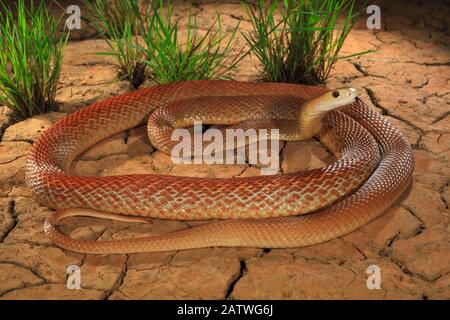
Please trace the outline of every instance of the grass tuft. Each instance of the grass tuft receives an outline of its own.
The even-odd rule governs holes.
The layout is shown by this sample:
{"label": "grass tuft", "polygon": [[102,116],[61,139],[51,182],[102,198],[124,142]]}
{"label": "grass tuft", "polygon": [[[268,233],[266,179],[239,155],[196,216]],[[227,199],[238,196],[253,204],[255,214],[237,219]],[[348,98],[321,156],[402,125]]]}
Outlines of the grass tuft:
{"label": "grass tuft", "polygon": [[[322,84],[329,76],[331,69],[339,58],[339,53],[346,38],[353,26],[361,11],[355,12],[355,0],[288,0],[267,2],[260,0],[256,7],[243,0],[243,4],[253,28],[252,32],[242,34],[251,47],[251,51],[263,65],[264,77],[266,81],[310,84]],[[351,56],[355,56],[367,53],[372,51],[364,51]]]}
{"label": "grass tuft", "polygon": [[148,78],[157,84],[188,80],[211,79],[228,79],[231,71],[235,70],[237,63],[244,57],[243,50],[233,55],[236,44],[235,37],[240,23],[228,34],[223,31],[219,14],[216,20],[206,32],[201,32],[197,25],[197,18],[189,12],[187,32],[182,34],[178,31],[179,23],[173,13],[175,8],[169,1],[166,5],[162,0],[150,1],[145,11],[141,0],[95,0],[86,4],[91,12],[89,18],[111,48],[111,52],[103,52],[99,54],[114,56],[119,65],[122,77],[128,79],[136,89]]}
{"label": "grass tuft", "polygon": [[93,25],[110,47],[111,52],[101,52],[98,54],[112,56],[116,60],[119,66],[119,76],[129,81],[134,88],[138,89],[146,79],[145,72],[145,65],[143,62],[143,54],[142,47],[138,45],[139,40],[138,35],[141,28],[138,17],[139,11],[135,12],[135,8],[140,8],[141,4],[141,0],[95,0],[93,1],[85,1],[89,13],[88,18]]}
{"label": "grass tuft", "polygon": [[62,54],[69,34],[57,33],[58,22],[53,18],[42,3],[35,8],[32,1],[29,10],[25,7],[24,0],[19,0],[16,5],[17,11],[16,17],[6,5],[0,8],[0,104],[6,105],[12,112],[13,116],[18,120],[27,118],[37,114],[57,109],[55,98],[61,70]]}
{"label": "grass tuft", "polygon": [[169,2],[164,9],[163,2],[153,3],[144,14],[140,16],[141,25],[145,26],[142,33],[145,56],[144,62],[150,70],[150,78],[157,83],[165,83],[188,80],[213,79],[228,79],[231,71],[235,69],[237,64],[243,57],[242,50],[236,54],[232,54],[236,45],[235,36],[239,27],[239,23],[228,35],[223,31],[219,14],[215,21],[205,33],[201,35],[197,25],[197,18],[189,13],[186,33],[182,36],[178,29],[178,23],[173,14],[173,7]]}

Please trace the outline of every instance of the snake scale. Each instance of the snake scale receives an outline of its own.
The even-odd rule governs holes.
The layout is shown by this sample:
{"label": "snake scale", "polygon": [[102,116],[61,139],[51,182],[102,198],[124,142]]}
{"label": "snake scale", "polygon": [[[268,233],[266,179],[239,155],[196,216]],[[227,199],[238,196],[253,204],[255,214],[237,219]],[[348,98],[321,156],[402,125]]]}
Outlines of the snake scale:
{"label": "snake scale", "polygon": [[[412,151],[407,141],[394,126],[357,99],[337,109],[342,104],[324,103],[336,95],[324,87],[271,83],[253,83],[230,81],[189,81],[145,88],[98,102],[69,115],[59,121],[36,140],[29,154],[26,169],[26,183],[39,203],[57,210],[44,222],[44,230],[51,240],[60,247],[77,252],[98,254],[177,250],[216,246],[243,246],[267,248],[281,248],[307,246],[332,239],[353,231],[382,214],[400,196],[411,181],[413,169]],[[166,110],[167,117],[182,110],[182,117],[171,122],[177,126],[189,125],[189,103],[204,105],[199,111],[207,114],[200,119],[210,118],[215,124],[214,114],[224,111],[227,125],[245,123],[263,117],[263,113],[272,112],[274,117],[287,120],[272,120],[279,123],[295,123],[306,134],[305,138],[315,135],[334,153],[338,160],[322,168],[296,173],[225,179],[185,177],[155,174],[102,177],[72,176],[67,173],[73,160],[90,147],[107,137],[142,124],[147,120],[162,121],[160,110]],[[118,220],[144,222],[152,218],[179,220],[196,220],[219,219],[210,223],[165,234],[118,240],[83,240],[70,238],[59,231],[57,224],[64,217],[84,215]],[[149,121],[149,135],[152,142],[158,143],[167,132],[167,128],[154,129]],[[285,140],[289,140],[289,128],[281,129],[281,133],[285,132]],[[307,116],[295,110],[309,110]],[[248,113],[247,122],[239,117]]]}

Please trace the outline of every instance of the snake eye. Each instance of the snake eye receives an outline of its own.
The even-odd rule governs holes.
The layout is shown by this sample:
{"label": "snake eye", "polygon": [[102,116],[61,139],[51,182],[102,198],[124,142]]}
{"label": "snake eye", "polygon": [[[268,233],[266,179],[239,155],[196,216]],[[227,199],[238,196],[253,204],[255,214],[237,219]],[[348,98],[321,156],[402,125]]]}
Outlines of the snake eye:
{"label": "snake eye", "polygon": [[332,95],[334,98],[339,98],[340,94],[339,91],[334,91],[333,90]]}

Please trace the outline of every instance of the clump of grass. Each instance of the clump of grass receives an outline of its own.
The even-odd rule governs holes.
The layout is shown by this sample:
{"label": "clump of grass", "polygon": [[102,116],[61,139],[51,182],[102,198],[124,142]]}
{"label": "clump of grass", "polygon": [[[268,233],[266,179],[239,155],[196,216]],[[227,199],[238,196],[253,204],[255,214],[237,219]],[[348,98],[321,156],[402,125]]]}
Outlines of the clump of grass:
{"label": "clump of grass", "polygon": [[89,19],[111,48],[111,52],[103,52],[99,54],[114,56],[119,65],[121,76],[129,80],[134,88],[138,88],[148,76],[151,80],[157,83],[164,83],[188,80],[228,78],[229,72],[235,69],[237,64],[243,57],[242,50],[237,54],[232,54],[236,45],[235,37],[240,23],[228,34],[223,31],[220,16],[202,36],[197,25],[197,18],[189,13],[186,36],[181,36],[178,29],[179,25],[173,14],[174,7],[170,2],[164,5],[162,1],[151,1],[146,10],[142,10],[142,4],[140,0],[95,0],[86,4],[90,10]]}
{"label": "clump of grass", "polygon": [[189,13],[186,36],[179,35],[178,22],[174,18],[172,5],[168,3],[164,9],[162,0],[158,3],[153,3],[144,14],[139,16],[141,23],[145,27],[142,33],[145,56],[144,62],[149,68],[151,73],[150,78],[157,83],[164,83],[188,80],[211,79],[228,79],[230,71],[234,70],[237,64],[243,57],[242,50],[237,54],[232,54],[236,44],[235,36],[240,23],[227,35],[222,29],[220,15],[203,36],[200,34],[197,24],[197,18]]}
{"label": "clump of grass", "polygon": [[32,1],[29,10],[25,6],[23,0],[19,0],[16,5],[17,11],[16,18],[10,9],[4,5],[0,10],[0,104],[6,105],[12,112],[13,116],[17,119],[24,119],[42,113],[57,109],[55,98],[60,75],[63,49],[67,41],[67,34],[57,32],[58,21],[53,18],[42,3],[35,8]]}
{"label": "clump of grass", "polygon": [[[361,11],[355,12],[355,0],[292,0],[274,1],[267,3],[262,0],[255,7],[244,1],[243,4],[252,24],[253,32],[243,35],[251,47],[252,51],[263,65],[264,76],[267,81],[310,84],[321,84],[328,78],[331,70],[337,60],[345,57],[339,57],[339,53],[345,40]],[[355,53],[353,56],[364,54],[371,51]],[[340,22],[339,17],[343,18]]]}
{"label": "clump of grass", "polygon": [[120,77],[128,80],[134,88],[139,88],[146,78],[145,73],[145,65],[143,62],[143,54],[142,47],[138,45],[139,40],[138,35],[141,28],[138,17],[140,15],[139,10],[141,4],[140,0],[95,0],[91,2],[85,1],[86,5],[89,10],[88,18],[96,29],[108,44],[111,50],[110,52],[102,52],[98,54],[113,56],[118,63]]}

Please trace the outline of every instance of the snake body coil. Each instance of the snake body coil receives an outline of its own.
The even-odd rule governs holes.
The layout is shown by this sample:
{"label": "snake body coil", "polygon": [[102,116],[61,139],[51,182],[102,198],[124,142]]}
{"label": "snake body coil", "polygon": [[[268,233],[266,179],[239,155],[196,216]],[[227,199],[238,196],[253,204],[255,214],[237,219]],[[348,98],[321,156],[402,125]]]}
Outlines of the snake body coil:
{"label": "snake body coil", "polygon": [[[143,89],[99,102],[67,116],[39,137],[29,154],[26,171],[26,183],[41,204],[60,210],[45,221],[44,230],[54,243],[69,250],[94,254],[176,250],[214,246],[245,246],[271,248],[298,247],[326,241],[353,231],[377,217],[399,197],[411,180],[413,168],[412,152],[410,146],[395,127],[365,105],[359,100],[338,110],[330,111],[321,122],[320,140],[339,157],[338,161],[320,169],[291,174],[228,179],[181,177],[154,174],[105,177],[69,176],[67,172],[72,161],[81,153],[96,143],[112,135],[143,123],[153,111],[162,106],[186,99],[224,100],[239,96],[253,96],[255,101],[273,101],[273,95],[286,96],[305,101],[324,93],[326,89],[319,87],[269,83],[249,83],[226,81],[192,81],[159,86]],[[223,220],[162,235],[130,239],[93,241],[72,239],[59,232],[55,225],[61,219],[67,216],[83,214],[129,221],[152,218],[191,220],[202,220],[216,218]],[[252,113],[251,105],[246,112]]]}

